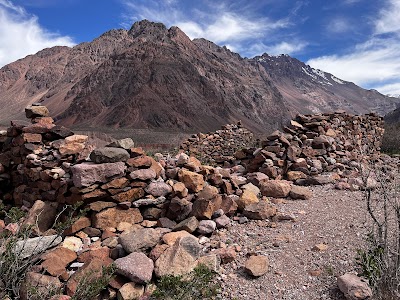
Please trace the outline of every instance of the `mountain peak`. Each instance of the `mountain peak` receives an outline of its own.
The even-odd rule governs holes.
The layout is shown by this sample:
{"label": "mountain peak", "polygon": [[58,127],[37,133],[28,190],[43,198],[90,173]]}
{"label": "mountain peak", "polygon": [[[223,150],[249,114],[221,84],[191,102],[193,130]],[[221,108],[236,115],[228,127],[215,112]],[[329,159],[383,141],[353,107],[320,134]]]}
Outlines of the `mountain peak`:
{"label": "mountain peak", "polygon": [[166,27],[163,23],[154,22],[144,19],[146,20],[139,21],[134,23],[128,32],[128,34],[134,37],[145,36],[162,37],[169,33]]}

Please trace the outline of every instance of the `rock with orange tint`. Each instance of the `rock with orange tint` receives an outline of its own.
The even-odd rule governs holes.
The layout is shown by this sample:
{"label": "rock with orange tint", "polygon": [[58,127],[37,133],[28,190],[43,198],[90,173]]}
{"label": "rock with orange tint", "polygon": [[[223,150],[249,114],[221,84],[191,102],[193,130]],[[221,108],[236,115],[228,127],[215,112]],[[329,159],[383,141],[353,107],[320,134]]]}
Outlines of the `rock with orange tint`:
{"label": "rock with orange tint", "polygon": [[204,186],[204,180],[203,175],[193,172],[189,171],[185,169],[182,169],[178,171],[178,176],[180,181],[184,183],[187,188],[191,191],[196,193],[202,190]]}
{"label": "rock with orange tint", "polygon": [[92,226],[99,229],[116,228],[118,227],[119,223],[124,222],[134,224],[142,222],[143,218],[138,208],[130,208],[126,210],[117,207],[113,207],[101,211],[92,216]]}
{"label": "rock with orange tint", "polygon": [[57,277],[65,273],[66,273],[66,268],[68,264],[74,261],[77,257],[76,253],[69,249],[62,247],[53,250],[49,252],[42,256],[43,261],[41,265],[50,275]]}

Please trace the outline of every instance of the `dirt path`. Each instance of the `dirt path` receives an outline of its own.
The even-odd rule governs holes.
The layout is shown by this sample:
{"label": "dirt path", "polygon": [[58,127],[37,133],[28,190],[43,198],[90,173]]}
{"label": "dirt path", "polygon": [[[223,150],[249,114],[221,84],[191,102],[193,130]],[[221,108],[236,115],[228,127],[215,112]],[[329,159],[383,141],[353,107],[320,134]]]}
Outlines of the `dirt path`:
{"label": "dirt path", "polygon": [[[344,299],[336,284],[336,277],[355,269],[355,259],[357,249],[362,248],[365,241],[366,228],[365,223],[367,217],[365,212],[362,192],[354,192],[334,190],[332,186],[312,187],[314,195],[312,199],[307,201],[299,201],[285,200],[286,203],[278,204],[279,211],[296,216],[297,221],[279,221],[276,228],[272,228],[264,221],[254,221],[244,224],[236,223],[225,232],[220,233],[219,239],[227,244],[238,244],[242,248],[238,258],[235,262],[223,266],[223,271],[220,277],[223,283],[222,299],[289,299],[293,300],[336,299]],[[250,278],[242,269],[247,255],[252,253],[267,255],[269,259],[270,268],[267,274],[257,279]],[[316,244],[325,243],[329,247],[324,251],[311,250]]]}

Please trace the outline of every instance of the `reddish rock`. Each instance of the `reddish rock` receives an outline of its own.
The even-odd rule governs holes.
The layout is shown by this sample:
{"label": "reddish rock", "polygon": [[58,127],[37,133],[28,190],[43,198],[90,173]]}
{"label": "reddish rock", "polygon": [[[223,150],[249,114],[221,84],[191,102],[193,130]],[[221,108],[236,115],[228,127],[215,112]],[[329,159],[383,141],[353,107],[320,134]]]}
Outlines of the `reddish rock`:
{"label": "reddish rock", "polygon": [[293,199],[298,199],[307,200],[311,198],[312,196],[312,191],[309,189],[308,188],[299,186],[293,185],[290,192],[290,197]]}
{"label": "reddish rock", "polygon": [[91,226],[91,222],[89,218],[87,217],[81,217],[73,223],[65,232],[64,234],[66,235],[70,235],[75,233],[81,230]]}
{"label": "reddish rock", "polygon": [[106,261],[110,256],[110,249],[107,247],[99,247],[101,248],[91,249],[89,250],[84,252],[79,255],[78,260],[79,262],[88,263],[92,260],[95,259],[104,260]]}
{"label": "reddish rock", "polygon": [[259,200],[257,196],[253,191],[249,190],[244,190],[242,194],[238,200],[237,199],[237,204],[239,209],[242,210],[246,207],[251,204],[254,204],[259,202]]}
{"label": "reddish rock", "polygon": [[192,236],[191,234],[184,230],[180,230],[182,231],[171,232],[164,234],[162,238],[163,242],[171,247],[179,238],[187,236]]}
{"label": "reddish rock", "polygon": [[113,200],[120,203],[123,202],[127,202],[127,201],[131,202],[141,198],[145,195],[144,190],[141,188],[132,188],[127,191],[119,193],[113,196],[112,197]]}
{"label": "reddish rock", "polygon": [[114,179],[107,183],[101,186],[101,188],[105,190],[112,189],[120,189],[124,188],[129,185],[129,180],[126,178],[124,177],[120,177],[122,178],[118,178]]}
{"label": "reddish rock", "polygon": [[234,247],[230,247],[226,248],[221,248],[215,251],[215,255],[216,254],[220,257],[221,261],[223,264],[231,262],[235,260],[237,256],[237,255],[236,251]]}
{"label": "reddish rock", "polygon": [[68,264],[75,260],[77,256],[75,252],[69,249],[62,247],[52,250],[41,257],[44,260],[41,265],[50,275],[57,277],[62,275],[66,272],[66,268]]}
{"label": "reddish rock", "polygon": [[252,204],[246,206],[243,212],[244,216],[248,217],[250,219],[263,220],[268,219],[276,215],[277,211],[276,207],[266,201],[260,201],[260,202]]}
{"label": "reddish rock", "polygon": [[115,207],[112,207],[95,214],[92,219],[92,226],[101,229],[105,229],[109,227],[113,228],[117,228],[119,223],[124,222],[133,224],[142,222],[143,218],[138,208],[131,208],[127,210],[123,210]]}
{"label": "reddish rock", "polygon": [[352,300],[371,299],[373,295],[371,289],[368,285],[367,281],[361,278],[356,275],[349,273],[347,273],[337,278],[337,281],[339,288],[343,293],[347,300]]}
{"label": "reddish rock", "polygon": [[28,272],[21,286],[20,291],[20,300],[30,300],[30,289],[32,286],[35,287],[38,293],[44,295],[48,292],[49,287],[56,289],[62,289],[62,284],[58,278],[33,272]]}
{"label": "reddish rock", "polygon": [[255,256],[250,256],[245,263],[245,271],[250,275],[255,277],[259,277],[263,275],[268,272],[268,270],[269,262],[267,256],[257,255]]}
{"label": "reddish rock", "polygon": [[37,230],[40,232],[45,232],[53,226],[55,219],[57,215],[57,211],[58,203],[50,202],[44,202],[40,200],[37,200],[29,211],[23,224],[37,226]]}
{"label": "reddish rock", "polygon": [[279,198],[283,198],[288,196],[291,190],[291,182],[282,180],[267,180],[261,182],[260,189],[263,196]]}
{"label": "reddish rock", "polygon": [[152,161],[151,157],[145,156],[138,156],[140,157],[136,157],[128,159],[126,162],[129,166],[137,168],[146,168],[151,166],[152,165]]}
{"label": "reddish rock", "polygon": [[80,281],[85,280],[89,278],[100,278],[102,275],[102,268],[111,265],[114,261],[110,258],[106,259],[92,259],[71,276],[67,283],[66,288],[67,295],[73,296]]}
{"label": "reddish rock", "polygon": [[211,218],[213,214],[217,209],[213,201],[202,198],[201,198],[194,201],[192,209],[192,215],[196,217],[198,219],[211,219]]}
{"label": "reddish rock", "polygon": [[150,169],[142,169],[136,170],[130,173],[129,176],[132,180],[143,180],[143,181],[155,179],[157,176],[156,172],[152,169],[148,168]]}
{"label": "reddish rock", "polygon": [[180,169],[178,173],[179,180],[184,183],[187,188],[191,191],[196,193],[202,190],[204,186],[204,180],[203,175],[183,169]]}

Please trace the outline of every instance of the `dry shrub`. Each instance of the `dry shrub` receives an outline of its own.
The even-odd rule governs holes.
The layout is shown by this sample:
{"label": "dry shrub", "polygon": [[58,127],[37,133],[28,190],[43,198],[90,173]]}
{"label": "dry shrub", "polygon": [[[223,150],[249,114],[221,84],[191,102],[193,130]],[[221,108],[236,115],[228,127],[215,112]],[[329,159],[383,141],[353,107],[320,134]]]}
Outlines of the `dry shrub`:
{"label": "dry shrub", "polygon": [[364,183],[373,173],[377,184],[375,188],[365,190],[365,200],[366,206],[370,220],[370,224],[367,249],[359,250],[357,260],[360,270],[360,274],[368,279],[377,300],[389,300],[400,299],[400,193],[400,180],[398,167],[386,165],[372,167],[370,171],[364,172]]}

